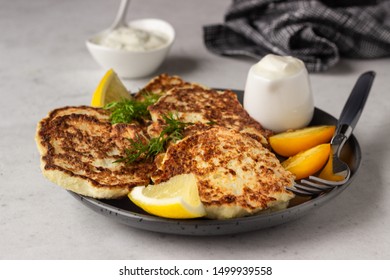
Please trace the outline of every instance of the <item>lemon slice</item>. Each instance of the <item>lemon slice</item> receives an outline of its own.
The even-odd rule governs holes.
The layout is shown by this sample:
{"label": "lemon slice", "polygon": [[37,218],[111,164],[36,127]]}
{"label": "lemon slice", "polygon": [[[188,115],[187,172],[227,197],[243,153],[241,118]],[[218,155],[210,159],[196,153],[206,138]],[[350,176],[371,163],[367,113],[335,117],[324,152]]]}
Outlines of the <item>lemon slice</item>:
{"label": "lemon slice", "polygon": [[91,106],[96,107],[102,107],[111,102],[118,101],[125,99],[130,99],[130,94],[113,69],[109,69],[106,73],[101,80],[94,93],[93,94],[91,102]]}
{"label": "lemon slice", "polygon": [[150,185],[146,187],[142,186],[133,188],[128,196],[132,202],[147,212],[154,215],[167,218],[182,219],[186,219],[202,217],[206,214],[204,207],[199,198],[197,182],[195,175],[191,174],[181,174],[183,175],[178,175],[165,182],[155,185]]}

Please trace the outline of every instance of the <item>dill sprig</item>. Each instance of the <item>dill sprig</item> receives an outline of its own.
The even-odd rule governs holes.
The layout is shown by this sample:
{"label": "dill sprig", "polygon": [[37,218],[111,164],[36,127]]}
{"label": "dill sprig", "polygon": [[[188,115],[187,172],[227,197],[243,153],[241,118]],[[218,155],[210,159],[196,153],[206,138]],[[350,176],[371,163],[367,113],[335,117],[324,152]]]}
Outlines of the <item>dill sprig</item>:
{"label": "dill sprig", "polygon": [[185,128],[190,125],[193,125],[193,123],[187,123],[180,121],[176,115],[172,113],[167,113],[169,114],[162,116],[166,124],[164,128],[158,137],[151,138],[146,144],[141,137],[137,135],[136,139],[128,139],[131,145],[130,148],[125,150],[126,156],[116,161],[117,162],[123,162],[127,164],[132,163],[141,159],[151,160],[160,153],[164,152],[170,142],[175,143],[183,138],[183,133]]}
{"label": "dill sprig", "polygon": [[148,92],[144,92],[143,95],[143,100],[128,99],[124,99],[120,101],[116,102],[112,102],[103,107],[111,112],[110,119],[111,124],[121,123],[129,123],[135,121],[142,121],[150,118],[150,114],[147,108],[151,105],[155,103],[160,97],[160,95]]}

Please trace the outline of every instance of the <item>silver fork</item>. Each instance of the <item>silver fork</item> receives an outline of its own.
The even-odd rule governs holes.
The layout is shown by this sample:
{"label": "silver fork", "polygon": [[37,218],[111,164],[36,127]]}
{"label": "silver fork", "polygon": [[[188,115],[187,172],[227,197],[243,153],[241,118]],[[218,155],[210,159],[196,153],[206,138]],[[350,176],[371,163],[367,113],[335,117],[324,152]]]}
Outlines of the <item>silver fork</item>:
{"label": "silver fork", "polygon": [[360,117],[369,94],[375,75],[375,71],[370,71],[362,74],[358,79],[341,113],[334,136],[331,140],[331,149],[333,164],[333,174],[340,176],[345,179],[338,181],[330,181],[314,176],[310,176],[307,178],[294,183],[294,187],[287,187],[287,189],[298,195],[309,196],[314,196],[331,190],[348,182],[351,175],[351,171],[348,165],[340,159],[340,153],[345,143],[351,135]]}

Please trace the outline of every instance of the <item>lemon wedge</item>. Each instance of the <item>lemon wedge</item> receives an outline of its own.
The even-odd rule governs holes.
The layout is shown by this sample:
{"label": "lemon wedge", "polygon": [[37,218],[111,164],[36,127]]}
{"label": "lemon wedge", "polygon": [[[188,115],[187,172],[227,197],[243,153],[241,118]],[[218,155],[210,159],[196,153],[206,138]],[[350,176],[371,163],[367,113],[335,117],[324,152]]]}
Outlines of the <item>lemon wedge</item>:
{"label": "lemon wedge", "polygon": [[289,131],[273,135],[269,138],[269,142],[273,150],[278,154],[283,156],[288,157],[292,156],[300,152],[307,150],[316,146],[320,144],[327,143],[332,137],[335,131],[335,125],[323,125],[321,126],[313,126],[300,129],[292,131]]}
{"label": "lemon wedge", "polygon": [[329,143],[324,143],[326,144],[321,144],[305,151],[299,153],[289,158],[280,164],[287,170],[291,172],[295,175],[297,180],[303,178],[308,177],[312,175],[321,169],[326,163],[329,157],[330,152],[331,148]]}
{"label": "lemon wedge", "polygon": [[128,91],[113,69],[111,69],[106,72],[93,94],[91,102],[91,106],[96,107],[102,107],[111,102],[118,101],[125,99],[130,99],[130,95]]}
{"label": "lemon wedge", "polygon": [[132,189],[128,196],[132,202],[147,212],[154,215],[167,218],[180,219],[186,219],[202,217],[206,215],[205,209],[199,198],[197,182],[195,175],[191,174],[181,174],[183,175],[178,175],[165,182],[155,185],[150,185],[146,187],[142,186],[136,187]]}

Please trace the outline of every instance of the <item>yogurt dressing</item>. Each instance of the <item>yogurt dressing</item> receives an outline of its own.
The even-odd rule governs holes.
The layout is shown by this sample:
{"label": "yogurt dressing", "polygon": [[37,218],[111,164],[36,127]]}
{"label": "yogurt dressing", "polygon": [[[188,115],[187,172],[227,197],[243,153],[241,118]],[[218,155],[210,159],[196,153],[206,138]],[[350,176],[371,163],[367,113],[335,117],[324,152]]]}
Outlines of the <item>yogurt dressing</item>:
{"label": "yogurt dressing", "polygon": [[244,107],[250,115],[264,127],[277,132],[281,132],[290,129],[297,129],[308,125],[312,118],[314,111],[314,103],[309,80],[308,73],[303,62],[296,58],[289,56],[280,56],[269,54],[250,68],[246,83],[244,95]]}
{"label": "yogurt dressing", "polygon": [[157,49],[165,45],[168,40],[163,36],[156,33],[130,27],[121,27],[116,29],[101,37],[96,43],[103,46],[110,48],[117,49],[135,51],[147,51]]}

